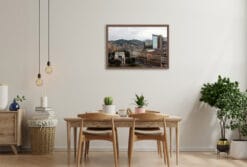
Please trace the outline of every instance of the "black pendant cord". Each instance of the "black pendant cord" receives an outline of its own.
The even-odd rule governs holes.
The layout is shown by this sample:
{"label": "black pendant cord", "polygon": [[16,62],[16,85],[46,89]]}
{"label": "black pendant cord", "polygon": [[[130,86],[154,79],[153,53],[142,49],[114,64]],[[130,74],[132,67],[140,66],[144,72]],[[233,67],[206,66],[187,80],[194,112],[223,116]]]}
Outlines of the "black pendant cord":
{"label": "black pendant cord", "polygon": [[50,0],[48,0],[48,62],[47,62],[50,66]]}
{"label": "black pendant cord", "polygon": [[39,1],[39,23],[38,27],[39,27],[38,29],[39,33],[39,77],[40,75],[40,67],[41,57],[40,59],[41,55],[40,45],[40,0]]}

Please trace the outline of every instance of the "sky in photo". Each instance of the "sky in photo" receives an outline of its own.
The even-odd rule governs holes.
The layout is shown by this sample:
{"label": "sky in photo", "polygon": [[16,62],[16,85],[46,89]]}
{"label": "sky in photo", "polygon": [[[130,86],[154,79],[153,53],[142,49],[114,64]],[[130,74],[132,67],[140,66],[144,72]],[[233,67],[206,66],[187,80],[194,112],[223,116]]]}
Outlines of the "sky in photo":
{"label": "sky in photo", "polygon": [[108,33],[108,40],[116,40],[121,39],[130,40],[135,39],[143,41],[148,39],[151,40],[153,34],[158,35],[162,35],[163,37],[167,37],[167,27],[108,27],[109,32]]}

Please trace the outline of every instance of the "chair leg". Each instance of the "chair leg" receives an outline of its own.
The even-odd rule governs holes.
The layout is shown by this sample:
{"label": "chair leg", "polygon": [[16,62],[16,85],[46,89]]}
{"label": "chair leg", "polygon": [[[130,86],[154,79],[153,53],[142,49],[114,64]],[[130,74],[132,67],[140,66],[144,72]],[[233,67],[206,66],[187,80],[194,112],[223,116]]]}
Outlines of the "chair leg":
{"label": "chair leg", "polygon": [[133,141],[134,143],[133,139],[134,140],[132,136],[130,136],[129,146],[129,150],[128,161],[129,167],[131,167],[132,158],[133,152],[133,143],[134,145]]}
{"label": "chair leg", "polygon": [[[84,140],[82,143],[81,152],[80,159],[80,163],[82,163],[83,152],[84,148]],[[78,149],[79,149],[79,148],[78,147]]]}
{"label": "chair leg", "polygon": [[85,144],[85,148],[84,159],[88,158],[89,150],[90,141],[86,141]]}
{"label": "chair leg", "polygon": [[78,142],[80,142],[78,144],[78,148],[77,153],[78,151],[77,156],[77,167],[81,166],[80,165],[82,152],[83,146],[83,144],[84,140],[83,142],[82,137],[80,134],[80,138]]}
{"label": "chair leg", "polygon": [[163,142],[163,148],[164,158],[164,162],[167,163],[167,166],[170,167],[170,161],[168,147],[166,137],[164,137]]}
{"label": "chair leg", "polygon": [[115,128],[116,139],[117,153],[117,157],[119,161],[119,148],[118,137],[118,133],[117,128]]}
{"label": "chair leg", "polygon": [[160,157],[161,158],[162,158],[161,145],[161,143],[158,139],[157,142],[157,150],[158,154]]}
{"label": "chair leg", "polygon": [[128,145],[128,149],[127,153],[128,155],[128,160],[130,157],[129,158],[130,147],[130,143],[131,137],[130,139],[131,135],[131,128],[129,128],[129,134]]}
{"label": "chair leg", "polygon": [[115,167],[118,167],[118,157],[117,153],[118,155],[117,150],[117,146],[116,137],[114,134],[113,139],[112,143],[113,141],[113,145],[114,159]]}
{"label": "chair leg", "polygon": [[168,145],[167,140],[165,141],[166,145],[166,149],[167,159],[167,163],[168,167],[170,167],[170,157],[168,149]]}
{"label": "chair leg", "polygon": [[165,141],[163,139],[162,143],[163,147],[164,161],[164,164],[167,164],[167,160],[166,147]]}
{"label": "chair leg", "polygon": [[81,166],[80,165],[80,161],[81,157],[80,159],[81,153],[81,143],[79,143],[78,148],[77,158],[76,159],[77,163],[77,167]]}
{"label": "chair leg", "polygon": [[87,146],[87,158],[89,154],[90,142],[90,141],[88,141]]}

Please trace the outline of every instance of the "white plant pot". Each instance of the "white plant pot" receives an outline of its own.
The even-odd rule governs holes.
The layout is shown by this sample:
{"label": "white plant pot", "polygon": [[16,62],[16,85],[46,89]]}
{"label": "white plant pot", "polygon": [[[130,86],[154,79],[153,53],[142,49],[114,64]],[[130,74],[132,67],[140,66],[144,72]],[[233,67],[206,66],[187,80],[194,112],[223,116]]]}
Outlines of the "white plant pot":
{"label": "white plant pot", "polygon": [[6,108],[8,104],[8,86],[3,84],[0,84],[0,110],[2,110],[6,109]]}
{"label": "white plant pot", "polygon": [[231,141],[230,150],[230,157],[234,158],[235,159],[247,159],[247,141],[241,141],[233,140]]}
{"label": "white plant pot", "polygon": [[116,113],[116,109],[115,105],[103,105],[103,111],[108,114],[115,114]]}

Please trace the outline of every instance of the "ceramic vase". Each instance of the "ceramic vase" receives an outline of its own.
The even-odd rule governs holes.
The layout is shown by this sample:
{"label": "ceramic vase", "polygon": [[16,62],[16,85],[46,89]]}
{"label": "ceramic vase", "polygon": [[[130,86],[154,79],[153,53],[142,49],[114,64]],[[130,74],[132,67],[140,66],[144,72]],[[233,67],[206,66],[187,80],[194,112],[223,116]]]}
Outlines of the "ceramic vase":
{"label": "ceramic vase", "polygon": [[116,109],[115,105],[103,105],[103,111],[108,114],[116,114]]}
{"label": "ceramic vase", "polygon": [[20,105],[17,103],[15,99],[14,99],[12,103],[10,104],[9,109],[11,111],[18,111],[20,109]]}
{"label": "ceramic vase", "polygon": [[8,86],[3,84],[0,84],[0,110],[2,110],[6,109],[6,108],[8,104]]}

